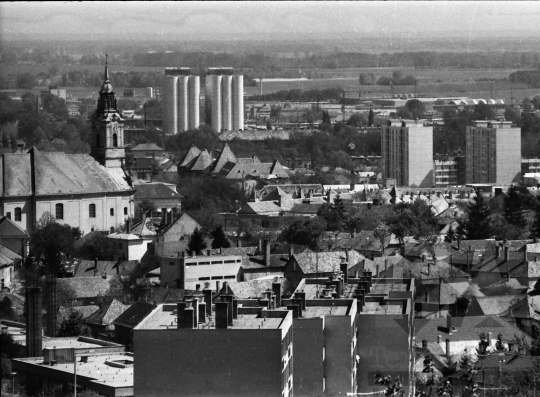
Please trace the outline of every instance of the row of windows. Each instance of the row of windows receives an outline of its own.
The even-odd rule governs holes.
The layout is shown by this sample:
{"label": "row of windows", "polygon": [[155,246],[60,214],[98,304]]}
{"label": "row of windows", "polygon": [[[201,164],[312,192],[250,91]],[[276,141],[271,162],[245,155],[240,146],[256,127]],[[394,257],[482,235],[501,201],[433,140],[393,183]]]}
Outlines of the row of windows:
{"label": "row of windows", "polygon": [[[55,204],[55,218],[62,220],[64,219],[64,204]],[[21,207],[16,207],[14,210],[14,220],[19,222],[22,221],[22,211]],[[96,204],[89,204],[89,218],[96,218]],[[124,207],[124,215],[128,215],[128,207]],[[110,215],[114,217],[114,208],[110,208]],[[11,213],[7,211],[6,216],[9,219],[11,219]]]}

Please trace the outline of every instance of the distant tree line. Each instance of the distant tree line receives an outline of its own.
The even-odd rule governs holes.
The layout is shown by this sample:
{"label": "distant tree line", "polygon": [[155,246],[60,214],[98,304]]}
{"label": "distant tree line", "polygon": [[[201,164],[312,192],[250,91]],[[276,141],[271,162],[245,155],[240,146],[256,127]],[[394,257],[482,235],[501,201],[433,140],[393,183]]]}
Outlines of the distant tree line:
{"label": "distant tree line", "polygon": [[528,87],[535,88],[540,88],[540,65],[538,70],[517,71],[510,74],[508,79],[513,83],[522,83],[527,84]]}

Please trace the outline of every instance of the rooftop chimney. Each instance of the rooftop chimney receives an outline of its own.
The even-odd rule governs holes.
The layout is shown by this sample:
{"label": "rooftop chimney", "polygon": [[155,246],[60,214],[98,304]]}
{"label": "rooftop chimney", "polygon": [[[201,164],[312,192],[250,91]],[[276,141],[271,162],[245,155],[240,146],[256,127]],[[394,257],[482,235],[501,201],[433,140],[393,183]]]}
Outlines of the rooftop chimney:
{"label": "rooftop chimney", "polygon": [[281,282],[277,280],[277,278],[273,280],[272,287],[272,291],[274,294],[276,298],[276,308],[279,308],[281,305]]}
{"label": "rooftop chimney", "polygon": [[427,349],[428,345],[428,344],[427,340],[422,340],[422,348]]}
{"label": "rooftop chimney", "polygon": [[216,302],[215,305],[215,325],[216,329],[227,329],[228,327],[228,303],[226,302]]}
{"label": "rooftop chimney", "polygon": [[446,345],[446,349],[445,350],[447,359],[449,359],[451,354],[450,353],[450,340],[448,339],[445,340]]}
{"label": "rooftop chimney", "polygon": [[208,287],[210,287],[210,283],[209,282],[205,282],[205,288],[203,289],[204,301],[206,305],[206,314],[211,317],[212,311],[211,313],[212,303],[212,290]]}
{"label": "rooftop chimney", "polygon": [[447,331],[449,335],[452,335],[452,316],[449,314],[448,313],[446,320],[447,318]]}
{"label": "rooftop chimney", "polygon": [[298,306],[298,315],[300,319],[302,316],[302,300],[298,298],[295,298],[291,299],[292,304]]}
{"label": "rooftop chimney", "polygon": [[289,256],[288,254],[289,259],[293,256],[294,252],[294,247],[291,245],[290,244],[288,248],[289,252]]}
{"label": "rooftop chimney", "polygon": [[201,302],[199,303],[198,304],[198,313],[197,315],[199,324],[200,323],[206,323],[206,304],[205,302]]}
{"label": "rooftop chimney", "polygon": [[300,299],[301,303],[301,310],[306,310],[306,293],[302,291],[303,292],[296,292],[295,295],[296,298]]}
{"label": "rooftop chimney", "polygon": [[348,282],[348,262],[349,261],[340,263],[340,270],[343,275],[343,281],[346,285]]}
{"label": "rooftop chimney", "polygon": [[231,295],[224,295],[223,297],[222,295],[222,300],[227,303],[227,321],[229,326],[233,326],[233,296]]}
{"label": "rooftop chimney", "polygon": [[507,245],[505,248],[504,246],[505,256],[505,261],[509,261],[509,248]]}
{"label": "rooftop chimney", "polygon": [[496,257],[499,258],[500,256],[501,251],[500,248],[502,248],[498,245],[496,245]]}
{"label": "rooftop chimney", "polygon": [[487,334],[487,338],[488,348],[491,347],[492,343],[492,332],[488,332]]}
{"label": "rooftop chimney", "polygon": [[292,311],[293,318],[299,318],[299,311],[300,309],[298,305],[287,305],[287,309]]}
{"label": "rooftop chimney", "polygon": [[270,258],[271,244],[269,240],[264,240],[264,265],[267,267],[271,266],[270,265]]}
{"label": "rooftop chimney", "polygon": [[236,244],[237,242],[237,247],[242,247],[242,243],[241,239],[237,239],[237,240]]}

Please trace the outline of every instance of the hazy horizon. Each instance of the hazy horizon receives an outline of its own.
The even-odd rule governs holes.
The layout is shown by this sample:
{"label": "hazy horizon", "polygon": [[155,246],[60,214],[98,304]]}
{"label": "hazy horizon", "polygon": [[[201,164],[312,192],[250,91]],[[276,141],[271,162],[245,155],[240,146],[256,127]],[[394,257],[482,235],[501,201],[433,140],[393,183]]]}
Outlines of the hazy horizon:
{"label": "hazy horizon", "polygon": [[102,40],[106,38],[114,39],[183,40],[267,40],[287,38],[293,40],[311,36],[315,39],[359,38],[363,36],[379,36],[383,39],[457,37],[527,37],[539,35],[538,22],[540,15],[540,4],[536,2],[413,2],[398,1],[392,2],[65,2],[17,2],[0,4],[1,40],[28,39],[48,39],[52,40],[71,39]]}

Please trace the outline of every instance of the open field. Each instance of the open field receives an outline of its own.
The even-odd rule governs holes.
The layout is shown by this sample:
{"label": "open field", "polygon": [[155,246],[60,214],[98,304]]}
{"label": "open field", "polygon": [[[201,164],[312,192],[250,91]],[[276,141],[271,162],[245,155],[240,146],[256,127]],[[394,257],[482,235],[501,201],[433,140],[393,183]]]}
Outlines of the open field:
{"label": "open field", "polygon": [[[414,76],[418,82],[416,89],[419,95],[428,96],[463,96],[477,98],[491,98],[491,85],[489,81],[477,81],[481,79],[493,79],[493,97],[508,99],[512,98],[520,99],[540,94],[540,89],[529,89],[523,84],[511,84],[506,80],[509,75],[518,69],[425,69],[403,68],[352,68],[350,69],[323,69],[313,70],[320,78],[311,80],[283,81],[263,81],[263,93],[266,94],[282,90],[297,89],[303,90],[339,87],[351,94],[362,92],[362,96],[401,94],[405,93],[410,94],[415,92],[415,86],[395,86],[392,93],[390,86],[359,86],[358,79],[360,73],[372,73],[376,76],[391,76],[393,71],[398,70]],[[8,66],[2,70],[2,74],[31,72],[36,74],[45,70],[43,65],[21,65],[17,67]],[[98,87],[67,87],[68,93],[76,97],[97,97]],[[163,72],[164,68],[160,67],[137,67],[125,65],[111,65],[111,71]],[[98,72],[103,71],[103,65],[65,65],[60,68],[59,75],[71,70],[87,70]],[[246,87],[244,92],[248,95],[260,94],[260,87]],[[137,95],[144,95],[144,88],[136,88]],[[123,88],[117,87],[117,94],[122,95]],[[33,91],[39,92],[39,88]]]}

